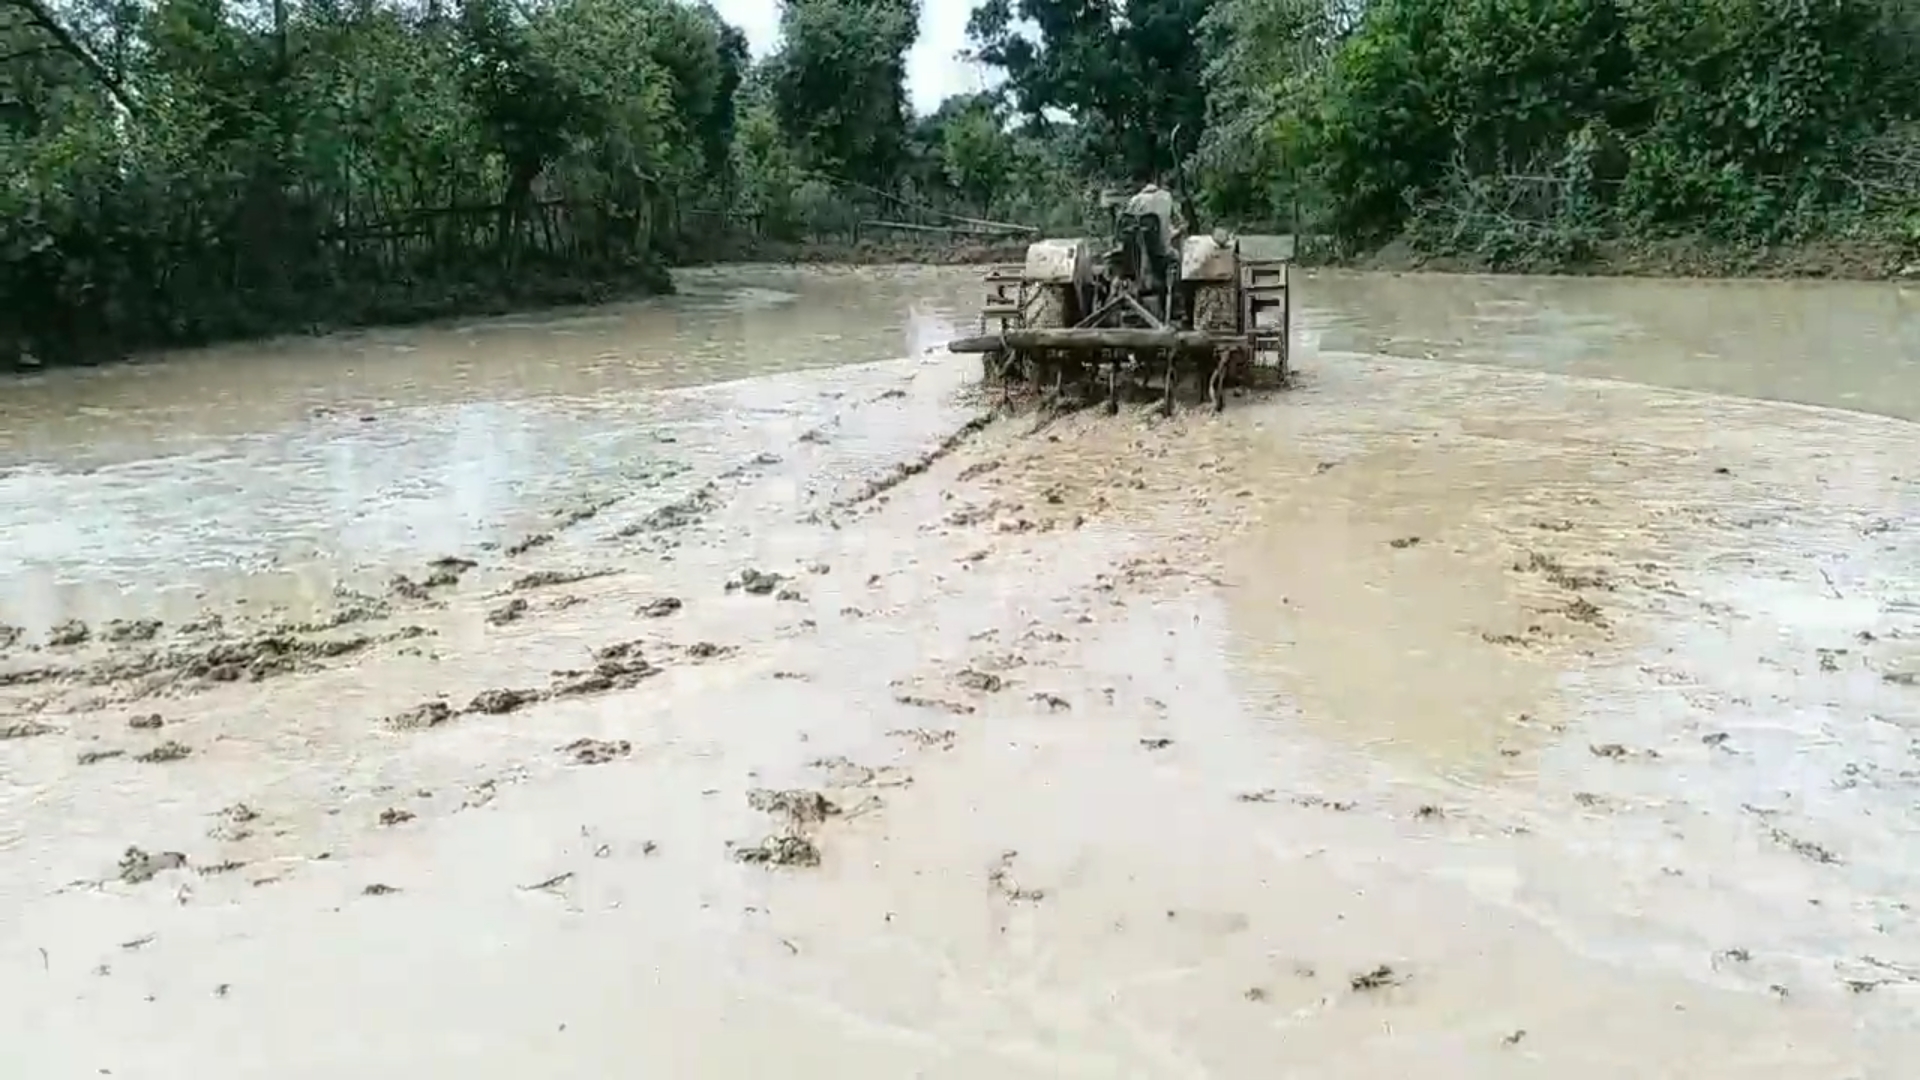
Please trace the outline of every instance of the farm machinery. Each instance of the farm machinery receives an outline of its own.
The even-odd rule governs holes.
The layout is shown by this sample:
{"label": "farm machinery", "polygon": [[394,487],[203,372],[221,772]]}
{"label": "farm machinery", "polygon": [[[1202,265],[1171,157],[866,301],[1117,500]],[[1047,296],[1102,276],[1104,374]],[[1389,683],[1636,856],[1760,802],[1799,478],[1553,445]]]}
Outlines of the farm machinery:
{"label": "farm machinery", "polygon": [[950,342],[950,352],[982,355],[985,380],[1010,388],[1017,383],[1062,395],[1068,381],[1092,391],[1104,377],[1107,410],[1117,413],[1124,391],[1161,383],[1163,409],[1171,413],[1177,386],[1204,378],[1207,397],[1216,411],[1223,408],[1228,387],[1249,384],[1259,372],[1283,380],[1287,374],[1290,314],[1288,262],[1244,257],[1238,238],[1222,231],[1187,236],[1175,225],[1173,195],[1152,184],[1132,196],[1102,195],[1112,229],[1104,244],[1087,238],[1038,240],[1027,249],[1024,265],[993,267],[986,276],[987,294],[979,335]]}

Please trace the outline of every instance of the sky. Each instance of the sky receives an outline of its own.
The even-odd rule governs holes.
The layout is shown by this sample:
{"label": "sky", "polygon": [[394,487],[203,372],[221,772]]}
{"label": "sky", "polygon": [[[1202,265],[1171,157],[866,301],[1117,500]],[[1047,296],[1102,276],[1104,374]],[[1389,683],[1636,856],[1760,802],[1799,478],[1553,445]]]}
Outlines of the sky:
{"label": "sky", "polygon": [[[920,36],[909,58],[908,89],[916,113],[929,114],[945,99],[955,94],[976,92],[986,87],[984,71],[957,58],[957,54],[965,47],[965,27],[974,5],[973,0],[921,0]],[[712,0],[723,17],[746,33],[756,59],[768,55],[778,43],[779,0]]]}

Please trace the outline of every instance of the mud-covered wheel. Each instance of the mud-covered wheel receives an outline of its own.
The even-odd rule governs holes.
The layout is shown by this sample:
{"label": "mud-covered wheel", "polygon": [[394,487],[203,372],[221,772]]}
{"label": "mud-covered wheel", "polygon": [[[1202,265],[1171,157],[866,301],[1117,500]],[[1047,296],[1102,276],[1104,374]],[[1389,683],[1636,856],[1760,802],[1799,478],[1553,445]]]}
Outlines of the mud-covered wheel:
{"label": "mud-covered wheel", "polygon": [[1216,334],[1237,334],[1240,330],[1240,318],[1237,291],[1231,283],[1208,283],[1195,285],[1191,300],[1191,308],[1194,330]]}
{"label": "mud-covered wheel", "polygon": [[1026,310],[1025,327],[1035,329],[1052,329],[1068,327],[1069,287],[1060,285],[1039,285],[1034,287],[1034,293]]}
{"label": "mud-covered wheel", "polygon": [[[1025,327],[1031,329],[1057,329],[1069,326],[1069,287],[1057,285],[1037,285],[1028,303],[1024,321]],[[1059,374],[1056,365],[1062,362],[1057,352],[1037,350],[1028,354],[1026,369],[1022,375],[1036,387],[1052,380],[1047,376]]]}
{"label": "mud-covered wheel", "polygon": [[[1193,324],[1196,330],[1218,335],[1236,335],[1241,333],[1238,290],[1230,283],[1207,283],[1196,285],[1191,297]],[[1225,391],[1229,383],[1244,379],[1244,374],[1234,362],[1232,349],[1219,354],[1208,388],[1216,412],[1223,408]]]}

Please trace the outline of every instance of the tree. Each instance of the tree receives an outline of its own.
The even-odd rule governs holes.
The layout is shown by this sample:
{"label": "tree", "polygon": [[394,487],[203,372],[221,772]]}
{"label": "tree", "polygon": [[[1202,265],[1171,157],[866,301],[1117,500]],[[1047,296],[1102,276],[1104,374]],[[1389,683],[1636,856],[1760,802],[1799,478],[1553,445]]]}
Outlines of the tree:
{"label": "tree", "polygon": [[905,82],[907,55],[918,36],[918,0],[784,0],[782,11],[783,46],[768,67],[773,106],[782,127],[796,143],[808,167],[877,187],[888,186],[905,160],[910,112]]}
{"label": "tree", "polygon": [[1005,71],[1007,88],[1021,112],[1036,122],[1045,122],[1052,111],[1066,114],[1079,130],[1085,166],[1096,172],[1133,181],[1168,180],[1201,143],[1207,122],[1205,71],[1201,26],[1216,0],[985,0],[968,23],[974,58]]}

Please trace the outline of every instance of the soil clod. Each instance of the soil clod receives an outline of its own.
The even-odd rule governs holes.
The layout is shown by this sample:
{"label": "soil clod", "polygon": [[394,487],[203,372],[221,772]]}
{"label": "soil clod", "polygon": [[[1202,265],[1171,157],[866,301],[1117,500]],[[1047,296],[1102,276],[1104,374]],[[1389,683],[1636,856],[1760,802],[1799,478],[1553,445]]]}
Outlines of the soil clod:
{"label": "soil clod", "polygon": [[450,705],[444,701],[435,700],[423,703],[388,717],[384,722],[385,726],[395,730],[417,730],[440,726],[452,719],[455,714]]}
{"label": "soil clod", "polygon": [[983,693],[996,693],[1005,688],[1005,681],[1000,675],[971,668],[967,668],[956,673],[953,680],[955,684],[966,690]]}
{"label": "soil clod", "polygon": [[163,628],[163,623],[153,619],[140,619],[128,620],[117,619],[109,621],[103,629],[102,636],[106,641],[113,643],[143,642],[153,640]]}
{"label": "soil clod", "polygon": [[810,840],[798,835],[785,834],[770,836],[756,845],[736,847],[733,853],[737,860],[746,863],[773,866],[811,868],[819,865],[822,859],[819,850]]}
{"label": "soil clod", "polygon": [[536,571],[523,575],[515,580],[510,587],[513,591],[526,591],[573,584],[612,575],[615,571],[604,569],[593,570],[548,570]]}
{"label": "soil clod", "polygon": [[570,756],[577,765],[596,765],[608,763],[631,752],[631,743],[626,740],[608,741],[582,737],[560,749]]}
{"label": "soil clod", "polygon": [[136,846],[129,846],[118,863],[118,876],[121,881],[131,884],[137,884],[149,881],[161,873],[186,867],[188,861],[185,854],[177,852],[150,853]]}
{"label": "soil clod", "polygon": [[465,711],[486,715],[504,715],[518,710],[541,699],[541,692],[533,690],[509,688],[483,690],[473,698]]}
{"label": "soil clod", "polygon": [[504,604],[489,611],[485,617],[488,623],[495,626],[504,626],[523,618],[530,608],[528,601],[523,598],[515,597]]}
{"label": "soil clod", "polygon": [[747,792],[747,800],[750,807],[757,811],[785,818],[793,826],[817,824],[841,813],[840,808],[819,792],[799,789],[789,790],[754,789]]}
{"label": "soil clod", "polygon": [[754,568],[747,568],[742,570],[726,583],[725,589],[729,592],[740,591],[750,595],[771,595],[786,581],[785,576],[775,573],[767,573]]}
{"label": "soil clod", "polygon": [[993,891],[1008,901],[1033,903],[1046,899],[1045,889],[1027,888],[1019,885],[1013,874],[1014,863],[1018,856],[1018,851],[1009,850],[1004,852],[989,871],[988,882]]}
{"label": "soil clod", "polygon": [[637,612],[640,616],[650,618],[660,618],[672,615],[682,610],[684,605],[680,599],[672,597],[661,597],[650,601],[639,608]]}
{"label": "soil clod", "polygon": [[175,740],[167,740],[147,751],[135,755],[134,760],[144,764],[155,764],[177,762],[191,755],[192,749],[188,746]]}
{"label": "soil clod", "polygon": [[91,631],[87,624],[77,619],[69,619],[55,625],[48,632],[47,644],[51,647],[59,648],[76,646],[86,643],[91,637]]}
{"label": "soil clod", "polygon": [[1405,977],[1388,964],[1380,964],[1374,968],[1350,977],[1349,982],[1351,989],[1357,992],[1367,992],[1404,984]]}

